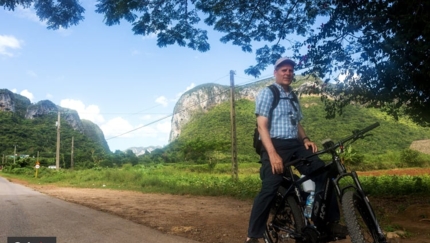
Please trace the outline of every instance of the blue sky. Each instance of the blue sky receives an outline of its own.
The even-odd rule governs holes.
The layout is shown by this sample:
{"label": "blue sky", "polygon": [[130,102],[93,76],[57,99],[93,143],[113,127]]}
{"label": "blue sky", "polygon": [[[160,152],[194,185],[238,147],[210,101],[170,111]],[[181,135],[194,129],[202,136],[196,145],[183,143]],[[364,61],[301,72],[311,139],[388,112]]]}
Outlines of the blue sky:
{"label": "blue sky", "polygon": [[[135,146],[163,146],[168,144],[170,130],[171,116],[175,103],[183,92],[198,85],[206,83],[230,84],[229,70],[236,71],[235,81],[238,85],[255,81],[253,77],[244,74],[244,70],[255,63],[255,53],[243,53],[239,47],[219,42],[220,34],[215,32],[209,32],[211,50],[203,53],[175,45],[159,49],[153,36],[133,35],[130,24],[124,21],[119,25],[109,27],[103,23],[103,16],[94,12],[94,2],[82,1],[85,11],[85,20],[78,25],[68,29],[48,30],[45,23],[40,22],[33,9],[18,8],[14,11],[0,10],[0,89],[6,89],[25,96],[33,103],[47,99],[58,105],[76,110],[82,119],[87,119],[97,124],[103,131],[111,150],[123,150]],[[269,68],[259,78],[272,77],[273,70]]]}

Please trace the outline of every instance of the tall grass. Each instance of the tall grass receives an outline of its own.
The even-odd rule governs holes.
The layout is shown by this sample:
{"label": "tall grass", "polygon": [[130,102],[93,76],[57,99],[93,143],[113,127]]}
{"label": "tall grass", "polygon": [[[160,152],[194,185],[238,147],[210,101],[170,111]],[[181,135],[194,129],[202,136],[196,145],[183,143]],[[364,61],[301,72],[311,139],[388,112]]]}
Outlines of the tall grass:
{"label": "tall grass", "polygon": [[[206,165],[189,165],[183,164],[161,165],[141,165],[135,166],[127,165],[120,168],[99,168],[80,170],[61,170],[39,169],[38,178],[34,178],[35,174],[33,168],[18,168],[2,171],[2,176],[18,178],[27,180],[31,183],[47,184],[52,183],[61,186],[65,186],[89,188],[104,188],[147,192],[212,196],[229,196],[242,199],[249,199],[254,197],[259,191],[261,184],[259,173],[260,163],[240,163],[239,168],[239,181],[233,180],[230,174],[231,164],[219,164],[214,168],[210,168]],[[399,176],[361,177],[360,179],[366,192],[375,195],[398,195],[425,194],[430,192],[430,175],[422,176]]]}

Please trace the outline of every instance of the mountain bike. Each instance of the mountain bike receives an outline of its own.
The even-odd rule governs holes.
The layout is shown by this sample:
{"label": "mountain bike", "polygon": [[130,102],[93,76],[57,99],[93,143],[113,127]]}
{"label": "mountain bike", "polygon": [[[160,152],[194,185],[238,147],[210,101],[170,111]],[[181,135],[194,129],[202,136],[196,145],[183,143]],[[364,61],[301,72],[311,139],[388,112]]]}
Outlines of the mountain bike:
{"label": "mountain bike", "polygon": [[[344,147],[371,134],[366,133],[379,126],[379,123],[375,123],[361,130],[355,130],[352,135],[345,138],[336,143],[330,140],[323,141],[323,145],[324,149],[313,154],[305,158],[296,158],[291,161],[284,163],[285,167],[284,179],[282,184],[279,188],[271,208],[271,212],[266,226],[266,230],[264,234],[264,242],[269,243],[294,242],[299,243],[317,243],[333,241],[338,239],[331,236],[327,232],[327,213],[333,194],[335,192],[341,206],[344,220],[352,243],[386,243],[386,238],[377,220],[373,209],[368,198],[363,190],[357,174],[355,171],[348,172],[342,162],[340,155],[343,151]],[[302,188],[302,183],[308,180],[310,180],[325,172],[323,190],[315,193],[315,200],[310,218],[304,216],[305,201],[308,195]],[[325,153],[331,154],[331,161],[324,166],[303,177],[297,176],[291,167],[299,163],[306,163],[310,157],[321,155]],[[341,183],[341,181],[346,181],[346,183]]]}

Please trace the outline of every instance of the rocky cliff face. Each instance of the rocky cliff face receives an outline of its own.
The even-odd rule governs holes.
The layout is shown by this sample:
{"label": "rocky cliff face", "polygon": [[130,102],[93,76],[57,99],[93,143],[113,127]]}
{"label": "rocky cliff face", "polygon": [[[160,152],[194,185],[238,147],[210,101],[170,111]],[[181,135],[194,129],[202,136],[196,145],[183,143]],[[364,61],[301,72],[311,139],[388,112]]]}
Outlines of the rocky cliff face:
{"label": "rocky cliff face", "polygon": [[130,150],[137,156],[143,155],[147,153],[147,152],[150,153],[156,149],[158,149],[163,148],[160,146],[151,146],[147,147],[131,147],[126,150]]}
{"label": "rocky cliff face", "polygon": [[40,101],[33,105],[28,98],[12,92],[6,89],[0,89],[0,111],[7,111],[15,113],[27,119],[34,119],[45,115],[54,113],[56,114],[60,113],[60,119],[70,125],[73,129],[82,133],[89,137],[94,141],[101,144],[105,149],[109,150],[107,143],[101,130],[98,126],[90,121],[86,121],[85,126],[76,111],[71,109],[61,107],[48,100],[44,100]]}
{"label": "rocky cliff face", "polygon": [[[194,114],[198,112],[206,112],[213,107],[221,103],[230,101],[230,87],[216,84],[205,84],[196,87],[183,94],[175,105],[174,112],[171,123],[171,130],[169,140],[171,142],[178,138],[181,132],[181,128],[187,123],[188,123]],[[247,85],[235,87],[235,100],[242,99],[255,100],[256,96],[261,89],[273,83],[274,82],[273,78],[269,78]],[[313,93],[320,89],[320,86],[316,84],[315,80],[306,80],[305,82],[303,77],[296,77],[296,82],[301,81],[301,85],[293,87],[298,95]]]}
{"label": "rocky cliff face", "polygon": [[10,111],[15,112],[15,104],[14,93],[8,90],[3,89],[1,90],[0,91],[0,110],[3,111]]}
{"label": "rocky cliff face", "polygon": [[44,100],[36,103],[36,104],[28,106],[25,116],[26,119],[31,119],[53,113],[57,114],[60,113],[60,119],[66,121],[66,123],[70,125],[73,129],[78,131],[84,134],[84,130],[82,122],[77,112],[74,110],[69,109],[58,106],[48,100]]}
{"label": "rocky cliff face", "polygon": [[16,113],[21,116],[24,116],[26,112],[28,106],[32,105],[31,104],[30,100],[27,98],[18,94],[16,94],[6,89],[0,89],[0,111],[9,111],[15,113]]}

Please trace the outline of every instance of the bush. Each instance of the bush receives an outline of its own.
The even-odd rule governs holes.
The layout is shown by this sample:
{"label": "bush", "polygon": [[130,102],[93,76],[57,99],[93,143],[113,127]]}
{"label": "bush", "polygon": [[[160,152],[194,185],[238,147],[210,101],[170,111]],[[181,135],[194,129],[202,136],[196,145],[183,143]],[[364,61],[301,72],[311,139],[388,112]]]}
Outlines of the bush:
{"label": "bush", "polygon": [[423,160],[422,162],[419,158],[420,153],[419,152],[408,148],[401,151],[400,158],[400,163],[401,167],[419,167],[423,165]]}
{"label": "bush", "polygon": [[341,154],[341,156],[345,164],[348,165],[356,166],[362,164],[364,160],[364,155],[361,154],[354,149],[353,150],[352,146],[347,146],[343,154]]}

